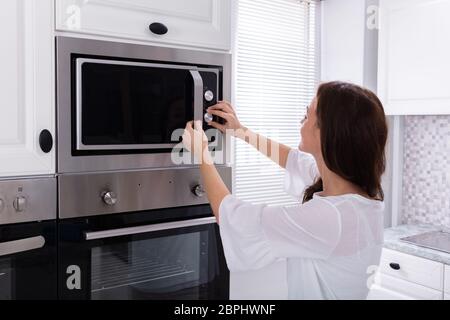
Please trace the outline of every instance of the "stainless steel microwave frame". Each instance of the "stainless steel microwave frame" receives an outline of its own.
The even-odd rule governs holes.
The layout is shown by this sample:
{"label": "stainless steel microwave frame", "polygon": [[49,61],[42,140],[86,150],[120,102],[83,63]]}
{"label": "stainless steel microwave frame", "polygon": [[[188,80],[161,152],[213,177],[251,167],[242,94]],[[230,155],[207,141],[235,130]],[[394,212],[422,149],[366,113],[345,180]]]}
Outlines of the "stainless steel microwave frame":
{"label": "stainless steel microwave frame", "polygon": [[[80,96],[81,77],[74,83],[72,76],[74,72],[79,72],[83,63],[90,62],[90,56],[97,63],[158,67],[189,70],[194,82],[194,119],[203,119],[203,84],[200,72],[204,71],[213,72],[219,72],[215,66],[220,67],[222,71],[222,78],[221,85],[223,100],[231,100],[231,54],[219,52],[162,47],[86,39],[58,36],[56,40],[57,58],[56,66],[57,86],[57,151],[58,155],[57,166],[58,173],[68,173],[102,171],[180,167],[172,162],[170,153],[128,153],[127,150],[172,148],[176,144],[152,145],[127,145],[99,146],[83,145],[81,137],[81,117]],[[73,142],[80,151],[120,149],[121,154],[107,155],[73,155]],[[218,151],[216,159],[222,159],[216,164],[227,165],[226,155],[227,151],[225,140],[222,136],[222,149]],[[80,56],[74,68],[72,62],[73,55]],[[72,131],[73,117],[76,117],[76,128]],[[74,100],[78,101],[75,105],[76,114],[72,114]],[[182,165],[188,167],[194,165]]]}

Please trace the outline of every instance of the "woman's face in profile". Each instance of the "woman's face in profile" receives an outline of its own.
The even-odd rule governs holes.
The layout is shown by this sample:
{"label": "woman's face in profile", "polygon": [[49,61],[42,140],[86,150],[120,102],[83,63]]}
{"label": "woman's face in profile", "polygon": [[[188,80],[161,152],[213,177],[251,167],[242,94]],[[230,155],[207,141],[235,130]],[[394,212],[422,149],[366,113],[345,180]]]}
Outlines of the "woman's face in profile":
{"label": "woman's face in profile", "polygon": [[299,150],[315,155],[321,153],[320,142],[320,130],[317,125],[317,112],[316,114],[317,106],[317,97],[311,103],[307,109],[307,113],[301,123],[301,139],[299,147]]}

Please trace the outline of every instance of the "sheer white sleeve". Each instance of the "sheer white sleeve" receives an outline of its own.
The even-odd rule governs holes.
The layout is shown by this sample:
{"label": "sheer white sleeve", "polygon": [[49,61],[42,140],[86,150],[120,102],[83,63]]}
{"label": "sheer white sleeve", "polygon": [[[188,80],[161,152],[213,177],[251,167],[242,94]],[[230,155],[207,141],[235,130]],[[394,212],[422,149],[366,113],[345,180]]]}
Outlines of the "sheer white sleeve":
{"label": "sheer white sleeve", "polygon": [[315,160],[312,155],[294,149],[289,152],[286,168],[284,187],[285,191],[292,196],[298,199],[303,197],[303,194],[306,188],[313,184],[314,180],[319,176],[319,172]]}
{"label": "sheer white sleeve", "polygon": [[339,214],[334,207],[327,203],[319,200],[313,200],[303,205],[288,207],[270,207],[266,205],[254,205],[240,200],[230,194],[222,202],[219,210],[220,220],[220,232],[228,268],[233,271],[241,271],[261,268],[274,262],[279,258],[300,257],[322,259],[327,259],[335,248],[340,237],[340,219]]}

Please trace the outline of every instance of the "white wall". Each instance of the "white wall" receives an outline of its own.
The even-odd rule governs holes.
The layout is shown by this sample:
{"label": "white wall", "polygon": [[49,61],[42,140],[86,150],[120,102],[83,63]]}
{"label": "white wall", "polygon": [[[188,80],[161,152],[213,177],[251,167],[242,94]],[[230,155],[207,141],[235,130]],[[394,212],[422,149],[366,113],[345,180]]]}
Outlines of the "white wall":
{"label": "white wall", "polygon": [[[351,82],[368,88],[377,93],[378,45],[378,29],[368,29],[368,20],[373,16],[373,11],[368,9],[378,5],[379,0],[322,0],[322,6],[321,77],[321,81],[329,81],[338,80]],[[393,161],[399,157],[395,155],[400,149],[400,133],[399,120],[389,116],[388,120],[390,132],[387,149],[387,168],[382,180],[382,184],[385,195],[385,227],[392,226],[392,216],[397,219],[392,211],[398,211],[398,195],[396,191],[399,187],[397,178],[397,184],[393,185],[393,175],[399,172],[399,166]]]}
{"label": "white wall", "polygon": [[338,80],[351,82],[357,84],[362,85],[364,81],[364,48],[365,16],[365,0],[324,0],[322,3],[322,21],[321,34],[322,38],[321,45],[322,52],[321,57],[321,81],[331,81]]}

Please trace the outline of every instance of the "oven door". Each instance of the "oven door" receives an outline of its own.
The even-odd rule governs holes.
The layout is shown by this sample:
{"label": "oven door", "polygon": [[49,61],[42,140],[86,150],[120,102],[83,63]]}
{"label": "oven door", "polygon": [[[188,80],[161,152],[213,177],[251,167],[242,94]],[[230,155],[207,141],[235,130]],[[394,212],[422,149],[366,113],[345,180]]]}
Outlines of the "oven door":
{"label": "oven door", "polygon": [[[144,299],[167,300],[225,299],[229,299],[229,274],[225,261],[218,228],[213,217],[152,224],[139,223],[139,225],[110,228],[111,222],[100,223],[97,217],[82,221],[70,221],[62,222],[61,232],[59,272],[60,295],[61,299],[88,299],[93,300],[128,299],[133,300]],[[126,214],[111,219],[126,220]]]}
{"label": "oven door", "polygon": [[187,122],[193,120],[204,120],[205,108],[217,102],[220,69],[203,69],[193,66],[131,61],[123,61],[83,57],[74,57],[73,62],[75,70],[76,96],[74,115],[76,124],[74,128],[75,144],[75,152],[90,152],[98,155],[104,153],[145,150],[145,153],[170,151],[178,143]]}
{"label": "oven door", "polygon": [[0,300],[36,300],[49,299],[53,300],[57,298],[57,279],[56,274],[57,270],[56,253],[56,222],[47,222],[6,225],[0,226]]}

